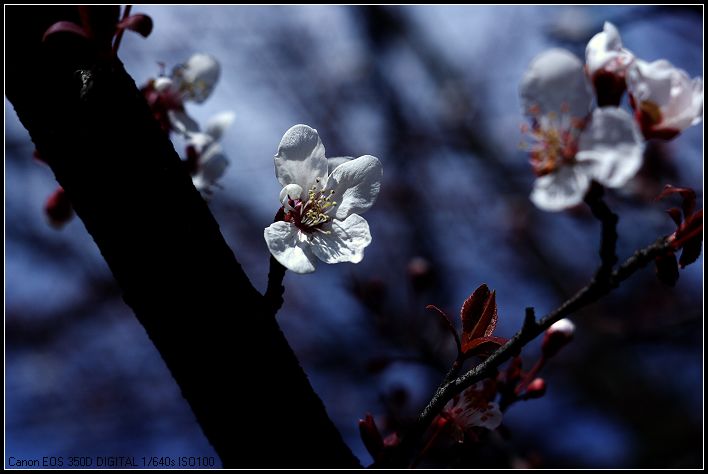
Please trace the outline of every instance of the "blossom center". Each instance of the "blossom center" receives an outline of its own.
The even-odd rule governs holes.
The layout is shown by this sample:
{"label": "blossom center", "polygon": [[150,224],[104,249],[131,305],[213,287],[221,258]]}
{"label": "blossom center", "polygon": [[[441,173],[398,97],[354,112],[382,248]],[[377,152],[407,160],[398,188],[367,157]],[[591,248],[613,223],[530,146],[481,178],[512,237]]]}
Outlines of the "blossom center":
{"label": "blossom center", "polygon": [[522,143],[522,148],[530,152],[530,160],[534,173],[538,176],[550,174],[563,164],[569,164],[573,162],[578,151],[578,141],[580,133],[584,127],[584,120],[579,120],[571,117],[566,110],[559,115],[553,112],[542,115],[533,115],[533,127],[523,126],[522,131],[530,138],[531,144]]}
{"label": "blossom center", "polygon": [[319,232],[327,234],[330,232],[323,229],[322,226],[331,220],[330,212],[336,207],[337,203],[331,199],[335,191],[326,189],[318,190],[318,186],[314,185],[309,189],[307,199],[292,199],[288,196],[287,206],[285,206],[286,213],[284,219],[287,222],[292,222],[297,228],[306,233]]}

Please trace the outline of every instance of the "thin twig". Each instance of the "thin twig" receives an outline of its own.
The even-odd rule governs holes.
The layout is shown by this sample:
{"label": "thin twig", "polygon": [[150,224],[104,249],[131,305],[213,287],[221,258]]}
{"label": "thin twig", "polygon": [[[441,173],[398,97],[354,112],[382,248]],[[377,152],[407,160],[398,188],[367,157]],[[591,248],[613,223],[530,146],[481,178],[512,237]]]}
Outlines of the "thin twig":
{"label": "thin twig", "polygon": [[[528,309],[523,327],[505,344],[493,353],[484,361],[463,375],[439,387],[429,403],[422,411],[416,424],[402,442],[400,455],[405,456],[406,451],[420,438],[435,417],[453,396],[480,381],[493,375],[501,364],[519,353],[523,346],[541,334],[557,321],[596,301],[619,286],[620,283],[660,255],[670,250],[670,245],[667,241],[667,237],[661,237],[652,244],[642,249],[638,250],[606,278],[595,278],[587,285],[553,311],[532,324],[533,311]],[[394,463],[401,462],[397,458]]]}
{"label": "thin twig", "polygon": [[585,198],[585,202],[589,206],[593,216],[599,220],[602,226],[600,251],[601,263],[595,275],[595,280],[605,280],[610,277],[614,266],[618,260],[616,253],[616,245],[618,237],[616,228],[619,217],[612,212],[602,198],[604,191],[603,187],[594,181],[590,189]]}
{"label": "thin twig", "polygon": [[[116,57],[124,32],[124,28],[120,28],[117,32],[114,42],[113,47],[113,56]],[[126,5],[124,11],[123,15],[122,20],[125,20],[130,14],[131,8],[132,10],[132,5]]]}
{"label": "thin twig", "polygon": [[[266,303],[270,308],[274,317],[282,306],[284,301],[283,298],[284,291],[283,280],[287,269],[281,264],[271,255],[269,269],[267,287],[264,296]],[[281,207],[276,214],[274,218],[274,222],[283,221],[285,214],[284,209]]]}

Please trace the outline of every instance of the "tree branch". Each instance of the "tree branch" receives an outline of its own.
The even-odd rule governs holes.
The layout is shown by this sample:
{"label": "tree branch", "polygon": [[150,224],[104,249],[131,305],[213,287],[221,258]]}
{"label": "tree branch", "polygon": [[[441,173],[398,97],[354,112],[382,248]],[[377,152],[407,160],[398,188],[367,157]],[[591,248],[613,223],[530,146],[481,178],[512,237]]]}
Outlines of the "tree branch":
{"label": "tree branch", "polygon": [[164,359],[206,435],[227,467],[356,467],[360,465],[334,427],[272,315],[272,309],[251,284],[222,235],[205,202],[196,191],[170,141],[153,118],[140,92],[117,58],[99,59],[90,45],[66,34],[53,35],[51,44],[41,44],[43,32],[59,20],[77,21],[74,7],[31,7],[7,6],[6,94],[42,156],[46,159],[102,253],[131,308]]}
{"label": "tree branch", "polygon": [[611,274],[612,270],[618,259],[616,252],[616,245],[618,237],[616,227],[619,219],[617,215],[611,211],[602,198],[605,189],[599,184],[593,181],[590,189],[585,198],[585,201],[588,205],[594,217],[600,221],[602,226],[600,251],[601,263],[595,275],[595,280],[606,280]]}
{"label": "tree branch", "polygon": [[[666,237],[662,237],[650,245],[637,251],[624,262],[614,272],[611,265],[616,239],[615,227],[617,218],[604,203],[596,204],[596,209],[602,217],[603,226],[601,250],[603,262],[595,277],[584,287],[554,310],[536,322],[532,308],[527,308],[523,326],[513,337],[485,360],[463,375],[453,380],[444,382],[436,391],[431,400],[421,413],[415,425],[407,434],[400,446],[400,450],[394,454],[390,462],[395,465],[402,465],[435,417],[452,397],[478,382],[494,375],[501,364],[519,353],[526,344],[541,334],[554,323],[563,318],[596,301],[618,287],[620,283],[664,253],[672,249]],[[609,273],[608,277],[598,277],[606,272],[609,264]]]}

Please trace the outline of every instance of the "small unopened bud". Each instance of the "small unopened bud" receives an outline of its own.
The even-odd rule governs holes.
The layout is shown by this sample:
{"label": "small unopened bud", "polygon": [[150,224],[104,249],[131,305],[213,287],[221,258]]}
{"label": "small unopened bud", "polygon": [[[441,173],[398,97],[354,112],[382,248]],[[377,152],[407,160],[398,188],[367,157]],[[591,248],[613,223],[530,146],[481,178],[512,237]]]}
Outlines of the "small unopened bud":
{"label": "small unopened bud", "polygon": [[400,437],[397,432],[394,432],[390,434],[384,439],[384,447],[389,448],[395,447],[399,445],[401,440],[400,441]]}
{"label": "small unopened bud", "polygon": [[409,262],[407,266],[407,271],[413,287],[416,291],[422,291],[431,287],[434,281],[434,271],[429,261],[422,257],[414,257]]}
{"label": "small unopened bud", "polygon": [[546,391],[546,385],[545,381],[541,378],[536,378],[528,384],[526,389],[524,398],[529,399],[533,399],[542,397]]}
{"label": "small unopened bud", "polygon": [[172,87],[173,82],[170,78],[166,77],[159,77],[154,80],[153,86],[156,91],[161,92],[162,92]]}
{"label": "small unopened bud", "polygon": [[60,187],[46,200],[44,210],[49,222],[54,228],[59,229],[63,227],[71,218],[73,215],[73,208],[70,201],[66,195],[63,188]]}
{"label": "small unopened bud", "polygon": [[542,352],[544,357],[547,358],[553,357],[563,347],[572,340],[575,330],[575,325],[568,319],[561,319],[552,325],[545,333],[542,345]]}
{"label": "small unopened bud", "polygon": [[364,419],[359,420],[359,429],[361,438],[367,450],[374,460],[378,459],[384,447],[384,442],[374,420],[373,416],[367,413]]}

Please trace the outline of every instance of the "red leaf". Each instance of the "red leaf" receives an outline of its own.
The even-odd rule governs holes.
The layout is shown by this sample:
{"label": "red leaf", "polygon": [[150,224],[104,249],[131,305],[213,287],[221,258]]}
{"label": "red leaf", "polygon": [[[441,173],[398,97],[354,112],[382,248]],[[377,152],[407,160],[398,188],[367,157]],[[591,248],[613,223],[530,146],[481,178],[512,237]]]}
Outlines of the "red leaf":
{"label": "red leaf", "polygon": [[49,37],[58,33],[68,33],[76,35],[88,40],[90,38],[86,31],[80,26],[72,22],[66,21],[59,21],[50,26],[45,32],[42,39],[44,43]]}
{"label": "red leaf", "polygon": [[479,337],[463,343],[462,350],[465,357],[470,357],[476,355],[487,355],[506,343],[509,339],[505,338],[492,336],[490,337]]}
{"label": "red leaf", "polygon": [[495,291],[491,292],[485,284],[477,288],[474,292],[463,304],[461,311],[461,316],[463,331],[462,338],[465,342],[479,337],[490,336],[493,332],[496,326],[497,320],[497,308],[495,300]]}
{"label": "red leaf", "polygon": [[671,208],[666,211],[678,227],[679,225],[680,227],[682,219],[681,215],[681,211],[679,208],[673,207],[675,208]]}
{"label": "red leaf", "polygon": [[425,308],[434,311],[438,315],[440,320],[453,336],[455,340],[458,352],[458,354],[461,353],[461,342],[457,331],[449,317],[442,310],[437,307],[433,305],[429,305]]}
{"label": "red leaf", "polygon": [[136,32],[145,37],[149,36],[153,28],[153,21],[149,16],[142,14],[136,14],[123,19],[118,24],[118,29],[128,29]]}
{"label": "red leaf", "polygon": [[685,218],[692,214],[696,204],[696,194],[694,190],[690,188],[683,188],[670,185],[666,185],[661,193],[657,196],[656,200],[660,200],[672,194],[680,194],[683,199],[682,207]]}
{"label": "red leaf", "polygon": [[695,238],[688,241],[683,247],[681,255],[679,259],[679,264],[681,268],[685,268],[688,265],[696,261],[699,257],[701,252],[702,244],[702,238]]}

